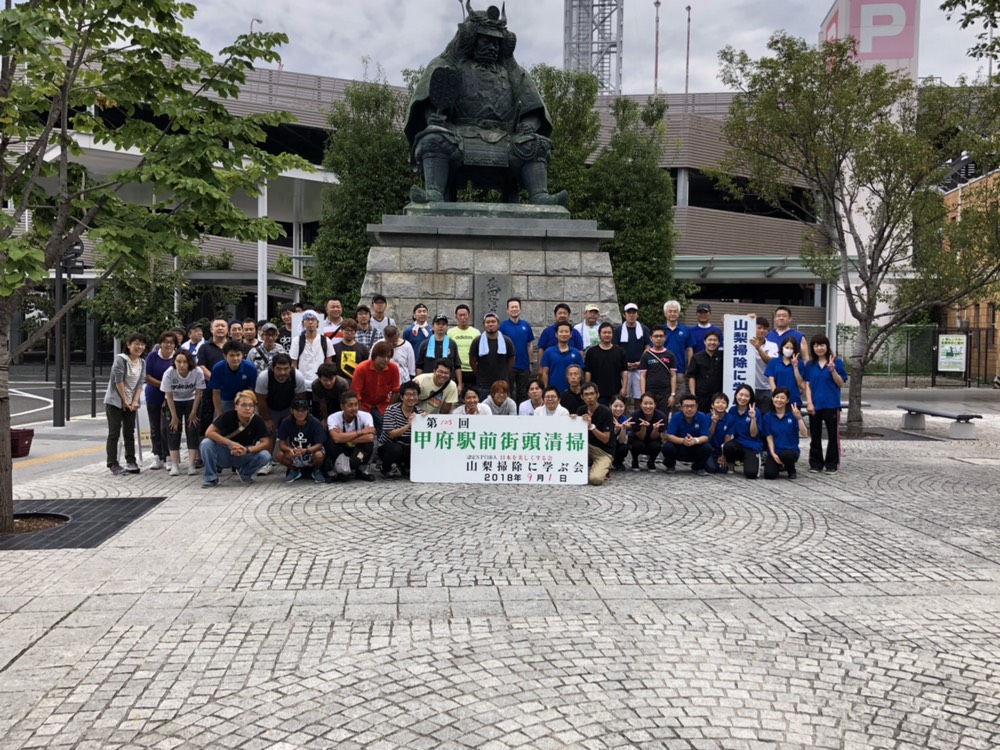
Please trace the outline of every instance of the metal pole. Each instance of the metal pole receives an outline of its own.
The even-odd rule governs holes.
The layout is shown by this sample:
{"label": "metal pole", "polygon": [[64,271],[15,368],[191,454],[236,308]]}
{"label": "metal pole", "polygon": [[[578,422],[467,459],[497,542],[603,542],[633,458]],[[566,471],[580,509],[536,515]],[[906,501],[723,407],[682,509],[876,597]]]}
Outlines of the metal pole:
{"label": "metal pole", "polygon": [[[65,370],[66,374],[65,409],[65,417],[68,422],[71,418],[71,367],[72,363],[71,328],[71,313],[67,312],[66,319],[66,334],[65,338],[66,344]],[[70,280],[68,275],[67,280],[67,288]]]}
{"label": "metal pole", "polygon": [[[54,339],[55,355],[55,386],[53,392],[53,427],[59,427],[65,426],[65,413],[64,394],[62,382],[62,321],[58,320],[55,327]],[[55,310],[57,315],[63,306],[62,297],[62,265],[60,260],[55,267]]]}
{"label": "metal pole", "polygon": [[[96,419],[97,413],[97,383],[96,370],[97,348],[97,326],[93,316],[88,308],[87,319],[87,355],[89,362],[91,373],[91,417]],[[93,300],[95,292],[92,290],[89,296]]]}
{"label": "metal pole", "polygon": [[658,80],[659,70],[660,28],[660,18],[659,11],[661,4],[661,0],[654,0],[654,4],[656,12],[655,23],[655,41],[654,64],[654,94],[658,94],[660,91]]}
{"label": "metal pole", "polygon": [[684,90],[685,100],[685,108],[690,109],[689,101],[688,97],[689,93],[690,50],[691,42],[691,5],[686,6],[687,18],[686,62],[685,69],[685,86]]}

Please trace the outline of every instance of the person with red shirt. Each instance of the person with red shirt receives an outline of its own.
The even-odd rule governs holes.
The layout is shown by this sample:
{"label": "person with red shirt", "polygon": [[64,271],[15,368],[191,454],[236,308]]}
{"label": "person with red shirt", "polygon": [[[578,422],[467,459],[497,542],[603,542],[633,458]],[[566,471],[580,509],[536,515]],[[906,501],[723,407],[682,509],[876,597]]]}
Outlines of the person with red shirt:
{"label": "person with red shirt", "polygon": [[372,414],[377,433],[381,433],[382,417],[400,389],[400,374],[398,366],[391,359],[393,351],[392,345],[385,341],[379,341],[374,346],[371,353],[371,358],[357,365],[352,383],[352,389],[357,393],[361,409]]}

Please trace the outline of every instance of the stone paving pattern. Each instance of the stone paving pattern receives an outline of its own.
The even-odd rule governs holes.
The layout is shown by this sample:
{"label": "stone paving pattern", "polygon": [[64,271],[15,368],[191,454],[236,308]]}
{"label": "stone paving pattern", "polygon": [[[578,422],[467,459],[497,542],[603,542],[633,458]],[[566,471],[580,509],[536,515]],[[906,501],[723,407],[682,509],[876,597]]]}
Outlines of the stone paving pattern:
{"label": "stone paving pattern", "polygon": [[[645,473],[617,475],[605,487],[539,488],[412,484],[394,480],[342,486],[282,485],[277,473],[248,487],[231,480],[209,491],[198,480],[145,470],[139,477],[112,478],[98,465],[14,487],[17,498],[168,497],[159,506],[95,550],[0,551],[0,748],[722,748],[1000,748],[1000,416],[990,415],[975,442],[850,441],[841,473],[772,482]],[[868,423],[895,426],[899,412],[872,412]],[[931,437],[945,434],[943,424],[930,426]]]}

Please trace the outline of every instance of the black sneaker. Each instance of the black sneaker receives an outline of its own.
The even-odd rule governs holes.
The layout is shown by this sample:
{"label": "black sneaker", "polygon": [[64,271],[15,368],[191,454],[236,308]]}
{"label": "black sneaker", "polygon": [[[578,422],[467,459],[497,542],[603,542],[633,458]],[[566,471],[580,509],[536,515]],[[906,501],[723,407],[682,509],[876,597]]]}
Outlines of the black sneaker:
{"label": "black sneaker", "polygon": [[631,468],[634,471],[639,471],[640,467],[640,464],[638,456],[632,457]]}
{"label": "black sneaker", "polygon": [[373,482],[375,479],[373,475],[368,471],[358,469],[355,473],[356,479],[367,482]]}
{"label": "black sneaker", "polygon": [[655,458],[649,460],[646,467],[647,471],[655,471],[656,467],[656,462]]}
{"label": "black sneaker", "polygon": [[793,469],[789,470],[788,471],[788,479],[796,479],[797,475],[797,471]]}
{"label": "black sneaker", "polygon": [[119,464],[115,464],[109,467],[110,472],[115,476],[120,476],[127,473],[123,467]]}
{"label": "black sneaker", "polygon": [[676,472],[676,467],[674,466],[667,466],[666,469],[666,473],[669,474],[675,474]]}

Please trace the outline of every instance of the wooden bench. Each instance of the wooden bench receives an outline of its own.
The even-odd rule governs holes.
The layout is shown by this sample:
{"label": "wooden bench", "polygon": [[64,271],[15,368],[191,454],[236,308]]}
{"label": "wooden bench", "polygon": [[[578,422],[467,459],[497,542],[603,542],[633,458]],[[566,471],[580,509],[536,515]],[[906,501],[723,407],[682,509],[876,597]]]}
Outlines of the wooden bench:
{"label": "wooden bench", "polygon": [[966,440],[975,439],[975,427],[970,420],[977,419],[983,419],[982,415],[949,411],[931,406],[912,404],[896,405],[907,413],[903,415],[901,429],[918,430],[925,430],[925,416],[930,416],[950,419],[954,421],[949,427],[949,437],[953,439]]}

